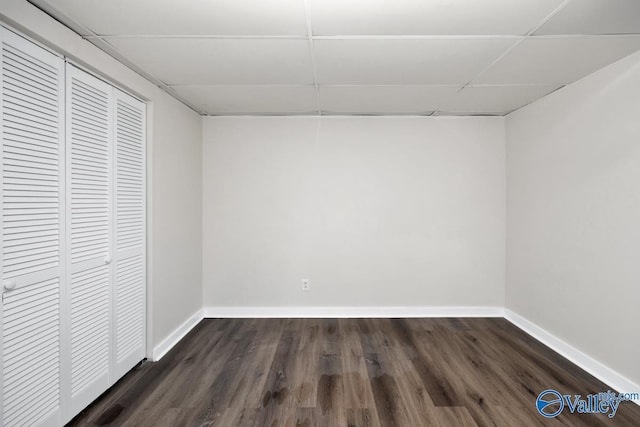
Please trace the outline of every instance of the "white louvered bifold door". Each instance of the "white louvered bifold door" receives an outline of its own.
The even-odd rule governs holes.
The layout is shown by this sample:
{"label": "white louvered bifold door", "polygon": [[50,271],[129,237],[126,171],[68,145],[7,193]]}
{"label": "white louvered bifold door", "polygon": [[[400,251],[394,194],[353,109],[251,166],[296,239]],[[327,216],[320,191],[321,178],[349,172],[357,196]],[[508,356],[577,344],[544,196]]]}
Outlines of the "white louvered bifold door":
{"label": "white louvered bifold door", "polygon": [[71,413],[76,414],[106,390],[110,384],[111,318],[111,290],[112,284],[111,251],[113,227],[112,205],[113,89],[108,84],[71,65],[67,65],[66,69],[67,199],[67,231],[68,265],[67,280],[69,291],[67,302],[70,322],[68,333],[70,349],[70,377]]}
{"label": "white louvered bifold door", "polygon": [[146,108],[145,104],[118,90],[114,90],[115,98],[114,125],[115,129],[114,154],[115,188],[115,256],[114,317],[114,341],[113,358],[115,379],[121,377],[145,357],[145,283],[145,146]]}
{"label": "white louvered bifold door", "polygon": [[2,411],[0,417],[0,426],[60,425],[61,382],[60,377],[61,294],[64,277],[64,263],[62,247],[64,240],[64,189],[62,184],[64,169],[63,117],[64,111],[64,68],[63,59],[0,26],[1,56],[0,136],[2,143],[0,173],[2,178],[1,219],[2,332]]}

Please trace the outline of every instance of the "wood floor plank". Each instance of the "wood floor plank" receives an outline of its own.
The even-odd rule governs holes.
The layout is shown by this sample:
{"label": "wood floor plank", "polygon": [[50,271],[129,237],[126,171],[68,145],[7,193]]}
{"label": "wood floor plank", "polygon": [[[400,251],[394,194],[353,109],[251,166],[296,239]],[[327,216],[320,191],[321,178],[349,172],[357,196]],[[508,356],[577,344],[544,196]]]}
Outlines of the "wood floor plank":
{"label": "wood floor plank", "polygon": [[371,386],[376,406],[376,410],[380,424],[388,427],[414,425],[402,399],[399,390],[396,378],[390,372],[390,364],[386,362],[380,354],[373,353],[365,355]]}
{"label": "wood floor plank", "polygon": [[[427,334],[423,335],[417,345],[419,348],[418,355],[414,358],[411,361],[416,371],[420,376],[428,394],[435,406],[440,407],[449,407],[462,406],[462,399],[452,385],[454,378],[448,375],[451,370],[446,363],[446,355],[439,355],[436,349],[439,347],[438,336],[434,334],[434,331],[427,331]],[[420,349],[420,343],[424,343],[424,349]]]}
{"label": "wood floor plank", "polygon": [[291,397],[289,404],[294,407],[299,408],[310,408],[315,407],[317,396],[317,390],[318,382],[317,380],[318,366],[320,358],[320,331],[322,324],[322,319],[299,319],[299,330],[300,338],[297,353],[300,360],[294,367],[292,371],[292,379],[293,387]]}
{"label": "wood floor plank", "polygon": [[320,355],[320,360],[318,366],[318,379],[316,408],[320,410],[315,413],[322,425],[344,425],[344,391],[342,358],[340,354],[324,353]]}
{"label": "wood floor plank", "polygon": [[586,394],[607,391],[609,387],[503,319],[210,319],[202,321],[183,340],[158,362],[140,364],[71,422],[70,426],[240,426],[244,427],[283,426],[368,426],[379,427],[402,426],[640,426],[640,406],[627,402],[622,403],[613,419],[601,414],[573,414],[566,410],[556,418],[546,420],[536,411],[535,402],[538,393],[549,388],[568,394]]}
{"label": "wood floor plank", "polygon": [[282,334],[267,376],[262,393],[262,400],[259,415],[258,425],[268,425],[277,420],[281,420],[290,399],[294,384],[293,379],[293,375],[298,354],[297,352],[300,338],[297,331],[289,330],[284,330]]}
{"label": "wood floor plank", "polygon": [[340,319],[340,329],[342,340],[342,363],[344,394],[343,406],[347,409],[365,409],[374,407],[374,400],[369,380],[360,338],[360,330],[357,323],[347,319]]}

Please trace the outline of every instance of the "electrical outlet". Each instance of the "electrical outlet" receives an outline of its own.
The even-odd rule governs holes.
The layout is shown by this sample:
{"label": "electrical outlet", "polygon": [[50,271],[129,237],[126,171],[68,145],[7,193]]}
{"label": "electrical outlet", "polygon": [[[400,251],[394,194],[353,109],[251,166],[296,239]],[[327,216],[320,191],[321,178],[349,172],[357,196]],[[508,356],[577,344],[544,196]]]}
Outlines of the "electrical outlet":
{"label": "electrical outlet", "polygon": [[310,280],[308,279],[302,279],[302,291],[310,291],[311,286],[310,284]]}

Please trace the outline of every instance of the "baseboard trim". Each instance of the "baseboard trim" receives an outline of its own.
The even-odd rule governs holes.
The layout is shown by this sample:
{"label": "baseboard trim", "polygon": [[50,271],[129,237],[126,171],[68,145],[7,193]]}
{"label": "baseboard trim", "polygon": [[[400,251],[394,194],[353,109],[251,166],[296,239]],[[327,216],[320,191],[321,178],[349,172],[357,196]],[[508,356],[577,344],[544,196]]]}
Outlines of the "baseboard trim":
{"label": "baseboard trim", "polygon": [[[510,322],[531,336],[544,344],[570,361],[609,386],[616,391],[625,393],[630,392],[635,393],[640,392],[640,386],[632,381],[576,348],[539,326],[520,315],[510,310],[505,309],[505,318]],[[634,400],[636,404],[640,405],[640,400]]]}
{"label": "baseboard trim", "polygon": [[153,348],[153,361],[158,361],[167,353],[199,323],[203,318],[203,310],[199,310],[191,316],[157,345]]}
{"label": "baseboard trim", "polygon": [[204,307],[204,318],[353,318],[434,317],[504,317],[504,310],[499,307],[217,307]]}

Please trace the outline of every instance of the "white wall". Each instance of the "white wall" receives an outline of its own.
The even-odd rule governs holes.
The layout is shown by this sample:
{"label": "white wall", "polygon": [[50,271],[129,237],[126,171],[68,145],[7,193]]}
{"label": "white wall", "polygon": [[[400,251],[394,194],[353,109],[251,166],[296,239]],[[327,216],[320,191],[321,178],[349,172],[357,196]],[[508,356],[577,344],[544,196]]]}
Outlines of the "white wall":
{"label": "white wall", "polygon": [[151,215],[152,255],[150,267],[152,271],[152,310],[154,323],[153,338],[155,344],[159,343],[187,319],[202,309],[202,118],[157,88],[158,93],[154,110],[154,137],[152,179]]}
{"label": "white wall", "polygon": [[202,306],[200,273],[201,235],[201,163],[200,158],[201,136],[201,117],[107,54],[23,0],[1,0],[0,5],[0,19],[23,32],[150,102],[149,117],[153,118],[149,134],[153,135],[148,147],[150,200],[148,218],[153,228],[148,237],[149,264],[152,290],[149,306],[152,310],[153,320],[150,347],[154,347]]}
{"label": "white wall", "polygon": [[[368,117],[213,117],[204,119],[203,172],[203,278],[205,307],[304,306],[502,306],[504,293],[504,245],[505,163],[503,118]],[[311,279],[312,291],[300,292],[302,278]]]}
{"label": "white wall", "polygon": [[506,121],[507,137],[507,267],[506,307],[517,313],[627,378],[640,384],[640,222],[640,53],[636,53],[508,116]]}

